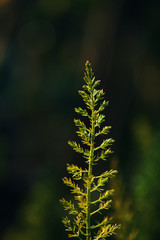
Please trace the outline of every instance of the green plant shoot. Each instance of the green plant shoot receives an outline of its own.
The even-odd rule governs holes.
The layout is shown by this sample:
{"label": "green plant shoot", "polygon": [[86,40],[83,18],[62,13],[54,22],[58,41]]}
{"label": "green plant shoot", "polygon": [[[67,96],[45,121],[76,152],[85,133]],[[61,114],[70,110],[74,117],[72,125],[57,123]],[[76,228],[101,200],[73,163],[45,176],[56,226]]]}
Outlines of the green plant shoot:
{"label": "green plant shoot", "polygon": [[106,215],[103,219],[99,214],[110,208],[112,200],[110,198],[114,191],[113,189],[106,189],[105,186],[109,179],[115,176],[117,172],[116,170],[107,170],[99,175],[94,175],[95,170],[95,165],[101,160],[106,160],[110,153],[112,153],[110,147],[114,141],[112,138],[104,138],[105,135],[109,133],[111,126],[102,126],[105,120],[105,116],[101,113],[109,103],[104,100],[104,94],[103,90],[98,90],[97,88],[100,83],[100,80],[96,80],[93,73],[89,61],[86,61],[84,78],[85,84],[79,94],[81,95],[86,107],[85,109],[80,108],[75,108],[75,112],[88,119],[88,127],[83,120],[78,119],[74,119],[74,122],[78,129],[77,133],[81,140],[81,144],[74,141],[69,141],[68,143],[73,149],[75,151],[83,155],[86,165],[85,169],[73,164],[67,164],[67,171],[72,177],[70,178],[64,177],[62,182],[71,188],[71,192],[74,196],[75,202],[68,201],[63,198],[59,201],[63,204],[65,210],[67,210],[69,215],[62,219],[67,232],[69,232],[68,237],[71,238],[76,238],[82,240],[104,240],[108,237],[116,233],[116,230],[120,228],[121,225],[113,224],[111,218]]}

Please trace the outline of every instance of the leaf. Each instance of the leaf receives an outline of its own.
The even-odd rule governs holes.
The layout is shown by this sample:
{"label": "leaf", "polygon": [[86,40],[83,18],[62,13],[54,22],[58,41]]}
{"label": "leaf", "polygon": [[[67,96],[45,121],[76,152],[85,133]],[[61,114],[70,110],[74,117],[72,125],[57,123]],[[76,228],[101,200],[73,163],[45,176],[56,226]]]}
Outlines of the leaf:
{"label": "leaf", "polygon": [[84,151],[82,147],[80,146],[81,145],[73,141],[68,141],[68,143],[76,152],[80,153],[84,153]]}
{"label": "leaf", "polygon": [[76,113],[83,115],[81,116],[85,116],[89,117],[89,115],[86,109],[82,109],[80,106],[79,108],[75,108],[75,112],[78,112]]}
{"label": "leaf", "polygon": [[99,153],[96,153],[98,154],[94,156],[93,162],[95,163],[99,161],[100,160],[106,161],[106,160],[108,156],[109,155],[113,153],[113,152],[109,147],[107,150],[103,150]]}
{"label": "leaf", "polygon": [[66,231],[72,231],[71,223],[70,218],[69,220],[67,216],[64,218],[63,218],[62,222],[65,226],[66,227]]}
{"label": "leaf", "polygon": [[83,100],[86,104],[89,109],[90,107],[90,101],[91,103],[90,95],[88,95],[85,91],[81,90],[78,91],[81,96],[82,96]]}
{"label": "leaf", "polygon": [[86,214],[87,212],[87,202],[85,197],[83,196],[75,196],[75,198],[78,202],[78,205],[82,212],[82,213]]}
{"label": "leaf", "polygon": [[80,186],[79,188],[78,184],[74,185],[76,186],[70,191],[73,193],[79,195],[86,196],[86,192],[85,194],[81,188],[80,190]]}
{"label": "leaf", "polygon": [[91,84],[93,84],[94,79],[92,70],[91,65],[89,62],[90,61],[86,61],[85,65],[85,69],[86,71],[84,79],[87,84],[93,83]]}
{"label": "leaf", "polygon": [[109,101],[106,102],[105,99],[100,105],[99,110],[98,108],[97,112],[100,112],[104,110],[107,105],[108,107]]}
{"label": "leaf", "polygon": [[111,128],[111,126],[106,126],[104,127],[103,128],[103,129],[99,131],[95,134],[96,137],[100,135],[104,135],[108,134]]}
{"label": "leaf", "polygon": [[96,94],[101,90],[98,90],[94,89],[93,91],[93,95],[95,98]]}
{"label": "leaf", "polygon": [[95,102],[99,102],[98,101],[103,99],[105,97],[103,97],[105,93],[104,94],[103,89],[102,89],[100,90],[99,90],[96,96],[96,98]]}
{"label": "leaf", "polygon": [[91,211],[91,216],[97,213],[101,213],[102,210],[108,210],[110,207],[110,203],[111,205],[112,200],[109,200],[105,202],[101,202],[98,209],[92,212]]}
{"label": "leaf", "polygon": [[96,225],[92,225],[91,228],[92,229],[98,228],[109,223],[109,221],[108,217],[105,217],[104,220]]}
{"label": "leaf", "polygon": [[93,85],[93,89],[99,85],[101,81],[102,80],[96,80]]}
{"label": "leaf", "polygon": [[101,123],[105,121],[105,115],[101,115],[103,114],[99,115],[98,116],[96,120],[95,127],[100,127]]}
{"label": "leaf", "polygon": [[64,184],[65,184],[70,187],[73,188],[75,188],[76,184],[75,186],[75,182],[72,181],[71,178],[64,177],[62,180],[63,180]]}
{"label": "leaf", "polygon": [[101,178],[106,178],[106,177],[110,178],[115,177],[115,173],[116,175],[118,171],[116,170],[112,170],[112,169],[108,171],[106,171],[100,175],[99,176],[95,176],[93,177],[94,179]]}
{"label": "leaf", "polygon": [[82,86],[84,90],[88,91],[90,94],[92,92],[92,88],[91,87],[87,85],[84,85]]}
{"label": "leaf", "polygon": [[85,130],[87,135],[89,132],[90,134],[90,131],[86,126],[84,122],[79,119],[74,119],[75,124],[78,128],[79,127],[80,130]]}
{"label": "leaf", "polygon": [[76,210],[74,204],[73,205],[71,201],[66,201],[63,197],[60,201],[63,205],[65,210],[69,211],[69,214],[76,215],[78,215],[79,211],[78,213],[78,210]]}
{"label": "leaf", "polygon": [[106,239],[106,237],[108,237],[115,234],[115,233],[120,227],[120,225],[114,224],[115,225],[108,224],[106,227],[105,225],[101,227],[101,229],[97,232],[97,236],[94,237],[95,240],[103,239],[102,240]]}
{"label": "leaf", "polygon": [[77,166],[78,165],[75,165],[71,164],[73,165],[67,164],[67,171],[74,176],[71,176],[74,178],[72,179],[78,180],[82,179],[82,174],[89,171],[85,170],[82,170],[82,168]]}
{"label": "leaf", "polygon": [[[95,151],[99,149],[106,149],[106,147],[107,147],[113,143],[115,141],[111,138],[107,139],[103,140],[103,141],[100,146],[95,148]],[[106,151],[105,154],[107,153]]]}

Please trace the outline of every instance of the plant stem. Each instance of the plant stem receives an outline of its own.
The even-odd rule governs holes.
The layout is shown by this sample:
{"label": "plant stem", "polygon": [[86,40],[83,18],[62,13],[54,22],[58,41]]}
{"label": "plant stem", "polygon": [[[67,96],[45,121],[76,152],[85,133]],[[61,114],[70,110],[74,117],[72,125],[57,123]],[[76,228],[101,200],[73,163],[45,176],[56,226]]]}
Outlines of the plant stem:
{"label": "plant stem", "polygon": [[90,212],[91,208],[90,210],[91,194],[91,187],[92,171],[93,160],[94,152],[94,147],[95,131],[95,122],[94,109],[93,94],[92,96],[92,109],[91,122],[92,120],[91,125],[91,140],[90,149],[89,166],[88,177],[87,194],[87,206],[86,221],[87,219],[86,226],[86,231],[87,237],[86,235],[86,240],[91,240],[91,236],[90,223],[90,216],[91,218]]}

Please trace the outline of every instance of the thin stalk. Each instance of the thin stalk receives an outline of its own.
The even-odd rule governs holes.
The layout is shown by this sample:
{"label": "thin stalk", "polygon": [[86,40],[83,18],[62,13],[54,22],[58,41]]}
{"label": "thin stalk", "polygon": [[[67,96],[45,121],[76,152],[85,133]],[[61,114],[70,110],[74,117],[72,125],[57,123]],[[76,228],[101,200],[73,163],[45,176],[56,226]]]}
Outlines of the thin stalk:
{"label": "thin stalk", "polygon": [[88,177],[87,194],[87,204],[86,223],[86,240],[91,240],[91,232],[90,225],[91,211],[90,206],[91,208],[91,183],[92,173],[92,169],[94,153],[94,148],[95,132],[95,122],[94,109],[94,105],[93,94],[92,97],[92,107],[91,128],[91,138],[90,151],[89,162]]}

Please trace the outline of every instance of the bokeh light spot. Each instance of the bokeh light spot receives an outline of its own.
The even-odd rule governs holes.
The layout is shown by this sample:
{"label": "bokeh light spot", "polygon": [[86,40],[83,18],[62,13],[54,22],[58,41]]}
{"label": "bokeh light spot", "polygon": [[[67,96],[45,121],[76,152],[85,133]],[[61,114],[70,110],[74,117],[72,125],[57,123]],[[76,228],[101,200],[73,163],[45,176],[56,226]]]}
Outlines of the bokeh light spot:
{"label": "bokeh light spot", "polygon": [[0,6],[2,6],[10,2],[12,0],[0,0]]}

